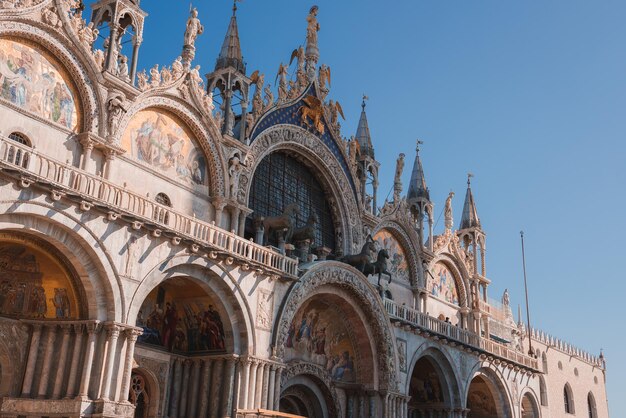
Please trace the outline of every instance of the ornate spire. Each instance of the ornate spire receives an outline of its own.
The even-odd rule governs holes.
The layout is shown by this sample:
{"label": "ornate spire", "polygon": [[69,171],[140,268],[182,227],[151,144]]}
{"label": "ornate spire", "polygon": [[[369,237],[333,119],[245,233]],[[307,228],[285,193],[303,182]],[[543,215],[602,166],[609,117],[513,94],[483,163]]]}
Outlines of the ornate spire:
{"label": "ornate spire", "polygon": [[429,191],[426,184],[424,173],[421,161],[419,154],[419,147],[423,142],[417,139],[416,154],[413,166],[407,197],[409,201],[413,199],[424,198],[430,201]]}
{"label": "ornate spire", "polygon": [[365,110],[367,97],[366,95],[363,95],[362,107],[362,111],[360,117],[357,130],[355,137],[360,147],[360,151],[362,156],[366,156],[374,159],[374,149],[372,143]]}
{"label": "ornate spire", "polygon": [[244,74],[245,74],[245,65],[242,56],[236,16],[237,6],[235,0],[233,4],[233,12],[222,47],[215,66],[215,71],[229,67],[232,67]]}
{"label": "ornate spire", "polygon": [[477,228],[481,228],[481,226],[471,188],[471,177],[473,177],[472,173],[468,173],[467,186],[467,190],[464,205],[460,226],[460,229]]}

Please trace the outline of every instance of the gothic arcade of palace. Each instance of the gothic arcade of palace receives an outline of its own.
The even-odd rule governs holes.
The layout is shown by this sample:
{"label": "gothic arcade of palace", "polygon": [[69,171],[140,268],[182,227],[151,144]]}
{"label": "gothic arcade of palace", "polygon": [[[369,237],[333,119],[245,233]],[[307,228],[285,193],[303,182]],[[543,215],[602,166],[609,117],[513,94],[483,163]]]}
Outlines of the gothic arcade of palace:
{"label": "gothic arcade of palace", "polygon": [[92,5],[90,17],[77,0],[0,0],[0,417],[335,417],[608,418],[604,361],[542,332],[528,329],[510,310],[508,292],[496,301],[489,298],[485,240],[469,181],[461,215],[453,219],[453,194],[443,203],[444,230],[433,231],[434,211],[418,152],[413,160],[410,184],[403,190],[404,153],[397,158],[393,199],[376,202],[379,168],[367,123],[365,101],[356,134],[347,141],[340,134],[341,105],[330,96],[330,67],[319,63],[317,6],[303,12],[303,44],[278,69],[276,90],[265,84],[263,73],[247,71],[242,56],[234,8],[214,70],[203,76],[194,62],[197,37],[224,33],[203,25],[195,9],[180,32],[182,54],[170,64],[137,71],[145,14],[137,0],[100,0]]}

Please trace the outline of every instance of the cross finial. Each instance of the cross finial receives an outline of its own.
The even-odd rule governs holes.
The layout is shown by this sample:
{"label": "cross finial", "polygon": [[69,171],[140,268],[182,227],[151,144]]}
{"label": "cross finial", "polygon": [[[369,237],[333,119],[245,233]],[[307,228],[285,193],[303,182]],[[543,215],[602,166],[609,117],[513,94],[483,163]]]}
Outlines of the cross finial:
{"label": "cross finial", "polygon": [[244,0],[233,0],[233,9],[232,7],[233,12],[233,16],[235,16],[237,9],[237,2],[241,2]]}
{"label": "cross finial", "polygon": [[418,139],[416,141],[416,152],[419,152],[420,148],[420,145],[424,143],[422,140]]}
{"label": "cross finial", "polygon": [[369,100],[369,97],[367,95],[363,94],[362,101],[362,106],[363,110],[365,109],[366,105],[366,100]]}
{"label": "cross finial", "polygon": [[467,179],[468,189],[470,186],[471,182],[471,178],[475,176],[470,172],[469,171],[467,175]]}

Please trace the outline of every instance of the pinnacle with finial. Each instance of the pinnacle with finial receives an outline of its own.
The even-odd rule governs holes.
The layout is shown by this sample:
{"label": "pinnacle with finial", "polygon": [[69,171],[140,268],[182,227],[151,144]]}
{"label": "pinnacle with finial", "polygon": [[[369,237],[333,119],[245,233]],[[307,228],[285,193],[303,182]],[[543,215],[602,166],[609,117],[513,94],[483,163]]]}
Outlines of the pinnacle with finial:
{"label": "pinnacle with finial", "polygon": [[422,140],[418,139],[416,141],[416,152],[419,153],[420,147],[424,142]]}
{"label": "pinnacle with finial", "polygon": [[469,188],[471,184],[471,178],[475,176],[470,172],[468,172],[467,177],[467,183]]}

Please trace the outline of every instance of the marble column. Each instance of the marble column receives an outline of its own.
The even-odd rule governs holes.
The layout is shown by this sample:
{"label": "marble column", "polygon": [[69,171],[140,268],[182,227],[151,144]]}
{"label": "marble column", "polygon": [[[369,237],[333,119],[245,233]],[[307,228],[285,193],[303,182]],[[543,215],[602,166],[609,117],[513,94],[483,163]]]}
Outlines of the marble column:
{"label": "marble column", "polygon": [[107,328],[106,355],[106,360],[103,373],[102,388],[100,395],[100,399],[106,400],[110,400],[110,391],[116,352],[118,339],[120,332],[120,327],[111,323]]}
{"label": "marble column", "polygon": [[118,402],[128,402],[129,392],[133,365],[135,344],[140,331],[136,329],[125,329],[126,341],[126,349],[122,382],[121,393]]}
{"label": "marble column", "polygon": [[280,405],[281,384],[281,380],[283,369],[283,367],[279,366],[277,366],[277,370],[275,379],[274,392],[274,406],[275,410],[278,410]]}
{"label": "marble column", "polygon": [[247,358],[243,359],[240,359],[241,367],[241,374],[239,392],[239,397],[238,408],[243,409],[247,409],[248,390],[248,386],[251,361]]}
{"label": "marble column", "polygon": [[115,154],[112,150],[107,150],[104,155],[105,157],[104,167],[103,171],[104,171],[103,175],[106,180],[109,180],[113,164],[113,162],[115,159]]}
{"label": "marble column", "polygon": [[213,364],[212,379],[212,383],[210,391],[210,399],[209,418],[217,418],[218,416],[220,401],[220,390],[223,383],[223,359],[216,359]]}
{"label": "marble column", "polygon": [[37,361],[39,344],[41,335],[42,325],[35,322],[32,326],[32,334],[31,338],[25,375],[22,387],[22,397],[30,397],[35,368]]}
{"label": "marble column", "polygon": [[247,215],[247,213],[243,211],[241,211],[239,215],[239,228],[238,235],[242,236],[243,238],[245,231],[245,222]]}
{"label": "marble column", "polygon": [[349,418],[355,418],[354,409],[354,394],[348,392],[347,397],[347,406],[346,417]]}
{"label": "marble column", "polygon": [[45,344],[45,351],[44,358],[41,370],[39,383],[38,394],[38,398],[45,398],[47,393],[50,377],[52,357],[54,350],[54,342],[56,334],[56,325],[55,325],[48,327],[47,338]]}
{"label": "marble column", "polygon": [[78,396],[85,399],[88,398],[88,395],[94,356],[95,348],[95,343],[97,335],[98,325],[94,323],[87,325],[88,338],[83,367],[79,392]]}
{"label": "marble column", "polygon": [[375,395],[371,394],[369,398],[369,418],[376,418],[376,410]]}
{"label": "marble column", "polygon": [[255,389],[254,396],[254,403],[253,408],[255,409],[261,407],[261,401],[263,389],[264,376],[266,365],[265,363],[260,363],[257,369]]}
{"label": "marble column", "polygon": [[189,393],[189,389],[190,371],[192,365],[192,361],[186,358],[183,362],[183,372],[181,392],[179,411],[179,416],[186,417],[188,416],[187,411],[187,401]]}
{"label": "marble column", "polygon": [[221,228],[222,218],[224,208],[226,204],[222,198],[214,198],[212,202],[213,207],[214,205],[215,215],[215,225]]}
{"label": "marble column", "polygon": [[69,377],[67,385],[65,398],[69,398],[75,396],[76,388],[76,383],[78,376],[78,366],[81,353],[82,349],[83,333],[83,324],[75,324],[74,327],[75,336],[73,349],[72,352],[72,360],[70,368]]}
{"label": "marble column", "polygon": [[259,362],[254,358],[251,362],[251,366],[249,378],[248,393],[247,398],[248,396],[247,409],[253,409],[255,406],[254,401],[255,403],[255,399],[256,381],[257,371],[259,367]]}
{"label": "marble column", "polygon": [[199,400],[199,395],[198,390],[201,371],[201,364],[200,360],[194,360],[192,365],[191,382],[191,390],[189,391],[188,402],[188,416],[195,417],[197,416],[197,412]]}
{"label": "marble column", "polygon": [[62,337],[61,348],[59,356],[57,365],[57,369],[52,398],[54,399],[59,399],[61,395],[63,378],[66,371],[66,365],[71,327],[70,323],[61,325]]}
{"label": "marble column", "polygon": [[202,370],[202,374],[200,391],[198,394],[200,397],[199,413],[198,416],[203,418],[207,416],[208,407],[209,399],[210,381],[211,377],[212,361],[209,359],[205,359]]}
{"label": "marble column", "polygon": [[234,233],[235,234],[237,234],[239,229],[239,219],[241,211],[239,207],[233,207],[231,211],[231,220],[230,231]]}
{"label": "marble column", "polygon": [[81,165],[81,169],[85,171],[90,171],[91,165],[91,156],[94,145],[90,138],[85,138],[80,142],[83,148],[83,152]]}
{"label": "marble column", "polygon": [[182,378],[182,360],[177,358],[174,361],[173,384],[170,396],[169,415],[172,418],[178,417],[178,408],[181,382]]}
{"label": "marble column", "polygon": [[274,410],[275,385],[276,375],[276,366],[274,365],[269,366],[271,367],[269,375],[269,384],[267,400],[267,409],[272,410]]}
{"label": "marble column", "polygon": [[224,377],[223,381],[224,383],[222,397],[222,408],[220,418],[227,418],[232,415],[233,403],[234,388],[235,368],[235,364],[236,360],[233,358],[229,358],[224,361],[226,367],[224,373]]}
{"label": "marble column", "polygon": [[268,409],[269,388],[270,370],[272,366],[271,364],[266,364],[264,368],[264,373],[262,390],[261,401],[261,408],[266,409]]}

